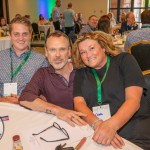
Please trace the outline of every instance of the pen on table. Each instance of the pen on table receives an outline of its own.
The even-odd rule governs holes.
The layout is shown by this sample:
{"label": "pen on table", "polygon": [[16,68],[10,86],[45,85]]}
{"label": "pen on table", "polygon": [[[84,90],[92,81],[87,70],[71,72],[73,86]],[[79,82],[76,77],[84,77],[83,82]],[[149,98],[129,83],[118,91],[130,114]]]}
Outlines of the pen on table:
{"label": "pen on table", "polygon": [[83,137],[80,142],[79,142],[75,148],[75,150],[79,150],[83,145],[86,141],[87,138],[85,137]]}

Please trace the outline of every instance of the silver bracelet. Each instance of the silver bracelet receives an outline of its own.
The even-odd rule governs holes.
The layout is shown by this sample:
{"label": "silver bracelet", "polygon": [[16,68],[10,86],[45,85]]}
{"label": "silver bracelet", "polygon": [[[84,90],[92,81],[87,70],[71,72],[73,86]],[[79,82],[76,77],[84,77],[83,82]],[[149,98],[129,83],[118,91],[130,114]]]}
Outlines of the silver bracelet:
{"label": "silver bracelet", "polygon": [[98,119],[94,121],[91,126],[94,131],[94,128],[97,123],[97,122],[102,121],[102,119]]}

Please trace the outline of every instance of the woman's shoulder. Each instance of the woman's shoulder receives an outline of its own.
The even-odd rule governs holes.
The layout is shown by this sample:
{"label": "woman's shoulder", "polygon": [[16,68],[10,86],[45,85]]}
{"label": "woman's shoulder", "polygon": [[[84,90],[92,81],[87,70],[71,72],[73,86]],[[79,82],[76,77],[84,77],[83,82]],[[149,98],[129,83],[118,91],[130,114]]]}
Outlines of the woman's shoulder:
{"label": "woman's shoulder", "polygon": [[116,59],[120,60],[119,59],[132,58],[132,55],[126,52],[123,52],[111,58],[118,60]]}
{"label": "woman's shoulder", "polygon": [[123,62],[123,64],[128,63],[134,61],[134,59],[132,55],[126,52],[122,52],[124,53],[121,53],[116,56],[112,57],[111,61],[112,59],[112,62],[117,63],[121,65]]}

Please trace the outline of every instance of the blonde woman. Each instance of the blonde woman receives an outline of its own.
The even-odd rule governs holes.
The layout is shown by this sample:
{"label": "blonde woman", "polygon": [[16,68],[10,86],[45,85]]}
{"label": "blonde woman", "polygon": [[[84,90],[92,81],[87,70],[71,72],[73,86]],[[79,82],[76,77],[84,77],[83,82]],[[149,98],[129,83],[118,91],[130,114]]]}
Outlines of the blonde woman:
{"label": "blonde woman", "polygon": [[[136,61],[130,54],[124,53],[119,54],[118,50],[114,46],[105,33],[97,32],[92,32],[83,34],[76,40],[72,54],[74,66],[78,69],[75,76],[74,83],[74,106],[75,110],[84,113],[88,116],[82,118],[94,129],[93,140],[99,144],[107,145],[111,145],[116,148],[123,148],[124,143],[121,137],[125,138],[138,145],[145,149],[150,149],[150,132],[148,128],[147,124],[150,124],[149,110],[148,105],[145,101],[141,101],[142,92],[145,85],[143,76],[139,67]],[[145,112],[141,113],[144,106]]]}

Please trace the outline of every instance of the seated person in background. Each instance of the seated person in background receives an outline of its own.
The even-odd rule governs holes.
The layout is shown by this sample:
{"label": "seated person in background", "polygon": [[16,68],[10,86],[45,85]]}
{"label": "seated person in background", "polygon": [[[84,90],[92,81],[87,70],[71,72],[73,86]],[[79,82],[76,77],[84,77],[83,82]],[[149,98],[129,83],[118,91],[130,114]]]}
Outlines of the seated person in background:
{"label": "seated person in background", "polygon": [[80,31],[79,34],[80,36],[83,32],[84,33],[95,31],[97,30],[98,20],[97,16],[93,15],[91,15],[88,20],[87,26],[86,24]]}
{"label": "seated person in background", "polygon": [[120,17],[120,21],[121,23],[126,21],[126,13],[123,12]]}
{"label": "seated person in background", "polygon": [[138,29],[138,24],[136,24],[135,19],[134,13],[133,12],[129,12],[126,16],[126,20],[127,21],[123,22],[122,21],[121,28],[120,32],[122,33],[128,31],[134,30]]}
{"label": "seated person in background", "polygon": [[112,12],[109,12],[108,14],[108,18],[109,16],[111,26],[114,27],[116,25],[116,21],[114,17]]}
{"label": "seated person in background", "polygon": [[150,42],[150,10],[146,10],[142,12],[141,15],[141,19],[142,27],[139,29],[132,32],[128,34],[125,44],[125,50],[128,51],[129,47],[136,42],[140,41],[141,40],[149,40]]}
{"label": "seated person in background", "polygon": [[9,28],[6,22],[6,19],[2,17],[1,19],[0,17],[0,29],[4,30],[8,30]]}
{"label": "seated person in background", "polygon": [[45,20],[42,14],[39,15],[38,25],[44,25],[45,21]]}
{"label": "seated person in background", "polygon": [[[10,36],[12,43],[12,47],[8,49],[0,51],[0,101],[3,102],[18,103],[18,97],[23,89],[24,89],[26,85],[30,80],[33,75],[38,68],[48,66],[48,61],[47,63],[46,57],[34,51],[30,51],[30,44],[32,29],[31,23],[30,22],[27,18],[23,17],[16,17],[11,21],[10,26]],[[16,93],[11,93],[13,94],[17,94],[12,96],[8,93],[8,88],[12,88],[18,92]],[[7,83],[11,83],[9,85],[5,84]],[[15,82],[15,87],[14,85]]]}
{"label": "seated person in background", "polygon": [[98,30],[101,31],[105,32],[106,33],[111,35],[111,29],[110,20],[108,16],[107,15],[103,15],[103,17],[102,15],[98,22]]}
{"label": "seated person in background", "polygon": [[82,17],[82,13],[78,13],[77,15],[76,22],[80,24],[81,28],[83,24],[84,26],[84,21]]}
{"label": "seated person in background", "polygon": [[[70,56],[70,50],[71,52],[68,36],[63,33],[59,31],[54,31],[56,32],[51,33],[47,39],[46,42],[46,47],[45,49],[46,55],[51,65],[48,67],[42,68],[40,69],[36,72],[31,80],[23,91],[19,99],[20,100],[20,104],[24,106],[33,110],[38,111],[44,112],[56,115],[59,118],[66,121],[67,122],[72,126],[74,126],[74,122],[75,123],[79,125],[85,125],[85,122],[79,117],[82,116],[86,116],[82,113],[73,111],[73,83],[75,72],[72,63],[69,62],[68,59]],[[45,97],[46,101],[44,101],[40,98],[40,94],[41,95]]]}
{"label": "seated person in background", "polygon": [[95,130],[93,137],[93,140],[99,144],[108,145],[110,144],[116,148],[120,148],[124,145],[122,137],[140,146],[145,150],[150,150],[150,132],[149,128],[150,122],[150,115],[149,106],[147,101],[141,98],[145,84],[143,76],[141,70],[133,56],[127,53],[123,53],[119,54],[117,50],[108,39],[104,34],[97,32],[92,32],[84,34],[77,39],[74,45],[73,53],[72,57],[76,68],[80,68],[76,73],[74,81],[74,88],[73,92],[74,98],[74,109],[88,115],[82,118]]}

